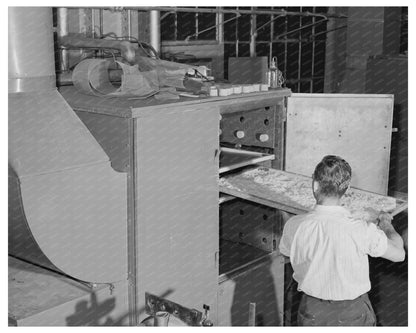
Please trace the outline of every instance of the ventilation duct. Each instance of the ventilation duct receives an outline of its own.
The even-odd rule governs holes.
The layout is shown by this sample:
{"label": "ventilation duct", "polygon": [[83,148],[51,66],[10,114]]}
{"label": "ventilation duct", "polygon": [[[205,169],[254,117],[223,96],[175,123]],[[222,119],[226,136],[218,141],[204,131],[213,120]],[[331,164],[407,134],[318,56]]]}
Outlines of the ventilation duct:
{"label": "ventilation duct", "polygon": [[55,81],[52,16],[52,8],[9,7],[9,221],[9,254],[84,281],[97,282],[114,282],[127,279],[127,261],[126,174],[118,173],[112,169],[107,155],[56,89]]}

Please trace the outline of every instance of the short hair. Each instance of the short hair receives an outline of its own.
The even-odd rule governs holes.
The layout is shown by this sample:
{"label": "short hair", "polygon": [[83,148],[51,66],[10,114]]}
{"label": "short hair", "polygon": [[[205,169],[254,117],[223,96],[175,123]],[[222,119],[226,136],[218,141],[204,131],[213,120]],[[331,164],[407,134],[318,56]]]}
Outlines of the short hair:
{"label": "short hair", "polygon": [[317,197],[325,196],[326,197],[337,197],[339,198],[343,196],[348,188],[351,180],[352,170],[349,164],[345,160],[338,156],[331,155],[327,155],[318,163],[313,174],[313,180],[319,182],[319,189],[317,194],[316,192]]}

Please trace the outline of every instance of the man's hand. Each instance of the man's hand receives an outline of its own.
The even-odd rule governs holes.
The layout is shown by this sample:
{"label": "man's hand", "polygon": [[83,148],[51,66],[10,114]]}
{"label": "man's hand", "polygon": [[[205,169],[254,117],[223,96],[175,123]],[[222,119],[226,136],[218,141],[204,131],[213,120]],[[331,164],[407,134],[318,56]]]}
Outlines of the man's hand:
{"label": "man's hand", "polygon": [[367,207],[363,209],[366,214],[366,220],[370,223],[372,223],[378,225],[379,221],[378,218],[380,214],[380,211],[378,211],[370,207]]}
{"label": "man's hand", "polygon": [[381,257],[389,260],[395,262],[402,262],[405,258],[405,252],[403,246],[403,241],[399,234],[395,230],[391,222],[393,218],[389,213],[381,212],[378,217],[379,222],[378,227],[386,234],[387,238],[387,248],[385,253]]}
{"label": "man's hand", "polygon": [[378,221],[377,225],[378,225],[381,230],[385,231],[390,229],[393,228],[392,224],[391,224],[393,217],[389,214],[385,212],[380,212],[380,213],[377,219]]}

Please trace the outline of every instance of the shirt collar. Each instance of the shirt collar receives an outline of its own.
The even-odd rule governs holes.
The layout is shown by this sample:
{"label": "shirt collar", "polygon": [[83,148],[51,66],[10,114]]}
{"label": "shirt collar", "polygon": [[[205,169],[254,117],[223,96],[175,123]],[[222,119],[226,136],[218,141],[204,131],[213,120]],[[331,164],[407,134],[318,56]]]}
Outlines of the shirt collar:
{"label": "shirt collar", "polygon": [[332,205],[330,206],[326,205],[322,205],[316,204],[313,210],[319,213],[323,213],[338,214],[345,216],[351,216],[350,212],[345,208],[341,206],[337,205]]}

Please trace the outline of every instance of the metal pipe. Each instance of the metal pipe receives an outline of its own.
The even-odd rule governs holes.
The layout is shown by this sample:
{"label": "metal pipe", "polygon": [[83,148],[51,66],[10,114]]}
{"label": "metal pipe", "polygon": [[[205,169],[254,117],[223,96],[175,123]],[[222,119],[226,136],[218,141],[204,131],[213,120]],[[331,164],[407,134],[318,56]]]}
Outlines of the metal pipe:
{"label": "metal pipe", "polygon": [[68,9],[66,8],[58,8],[57,11],[57,32],[59,37],[66,36],[68,33]]}
{"label": "metal pipe", "polygon": [[[288,51],[288,41],[285,37],[284,44],[284,71],[283,69],[284,77],[286,78],[288,77],[287,73]],[[288,19],[289,18],[285,17],[285,30],[287,34],[288,26]],[[277,38],[275,36],[273,41],[276,41]]]}
{"label": "metal pipe", "polygon": [[236,13],[236,17],[235,32],[236,40],[235,47],[236,49],[235,48],[235,53],[236,55],[234,56],[238,57],[239,55],[239,43],[238,26],[238,21],[239,13]]}
{"label": "metal pipe", "polygon": [[269,65],[271,62],[271,60],[273,56],[273,42],[272,42],[274,38],[274,19],[275,21],[274,15],[271,15],[270,37],[269,48]]}
{"label": "metal pipe", "polygon": [[[173,12],[214,13],[254,14],[263,14],[268,15],[273,14],[283,16],[311,16],[322,17],[347,18],[347,15],[334,15],[330,16],[325,14],[313,13],[307,11],[303,12],[294,12],[283,10],[276,9],[265,10],[261,10],[233,9],[225,9],[220,7],[214,8],[202,8],[180,7],[158,6],[153,7],[145,6],[140,7],[134,6],[128,6],[126,7],[118,7],[116,10],[120,11],[129,9],[133,10],[144,11],[155,11],[153,10],[162,11]],[[113,10],[114,12],[114,7],[101,7],[102,9]],[[84,8],[82,7],[76,7],[79,8]]]}
{"label": "metal pipe", "polygon": [[[302,42],[300,41],[298,45],[298,89],[297,89],[299,94],[300,93],[301,87],[301,83],[300,81],[301,77],[302,63],[301,58],[302,60]],[[299,40],[301,40],[302,36],[302,17],[300,17],[299,20],[299,29],[295,29],[298,30],[299,30]],[[300,10],[302,10],[302,7],[300,7]]]}
{"label": "metal pipe", "polygon": [[127,30],[127,34],[129,38],[132,36],[131,29],[131,10],[128,10],[127,13],[127,26],[128,24]]}
{"label": "metal pipe", "polygon": [[69,48],[89,48],[104,49],[102,48],[119,50],[124,58],[129,62],[133,64],[135,61],[135,46],[131,43],[127,41],[121,41],[105,39],[98,39],[86,38],[81,35],[76,36],[74,35],[62,37],[59,41],[61,46]]}
{"label": "metal pipe", "polygon": [[[314,40],[312,40],[312,48],[311,73],[311,77],[312,79],[310,85],[310,93],[313,93],[313,86],[314,80],[313,78],[315,73],[314,69],[315,61],[315,47],[316,45]],[[313,36],[315,33],[315,17],[313,17],[312,20],[313,22],[311,35]],[[315,7],[313,7],[313,10],[315,10]]]}
{"label": "metal pipe", "polygon": [[256,303],[251,303],[250,301],[249,306],[249,313],[248,326],[256,326]]}
{"label": "metal pipe", "polygon": [[174,12],[174,16],[175,14],[174,19],[174,40],[177,40],[178,38],[178,23],[177,12]]}
{"label": "metal pipe", "polygon": [[[45,7],[8,7],[8,56],[9,84],[8,93],[47,90],[56,88],[55,75],[55,66],[53,36],[52,9]],[[34,24],[34,16],[37,22],[42,22]]]}
{"label": "metal pipe", "polygon": [[196,31],[195,33],[198,40],[199,32],[200,34],[199,29],[199,13],[195,13],[195,31]]}
{"label": "metal pipe", "polygon": [[92,36],[92,21],[91,23],[92,10],[91,8],[87,8],[85,9],[80,11],[79,14],[79,19],[80,29],[81,33],[83,33],[85,37],[91,38]]}
{"label": "metal pipe", "polygon": [[[68,35],[69,30],[68,17],[68,9],[66,8],[58,8],[57,11],[57,32],[58,38]],[[69,67],[69,55],[67,50],[61,48],[60,53],[60,70],[63,72],[67,71]]]}
{"label": "metal pipe", "polygon": [[[303,42],[305,43],[310,42],[313,40],[310,38],[301,38],[303,39],[295,38],[291,38],[289,39],[282,39],[274,40],[273,43],[283,44],[286,43],[296,43]],[[258,40],[257,39],[256,44],[270,44],[270,41],[264,41]],[[238,42],[241,44],[245,44],[249,45],[251,43],[248,41],[242,41]],[[227,41],[225,41],[224,44],[235,44],[235,42]],[[325,42],[325,40],[323,39],[316,39],[317,42]],[[178,45],[180,44],[175,44]]]}
{"label": "metal pipe", "polygon": [[99,37],[101,38],[103,36],[104,32],[103,25],[104,27],[103,21],[104,23],[103,10],[104,9],[100,9],[99,12]]}
{"label": "metal pipe", "polygon": [[[274,23],[272,22],[282,16],[273,17],[273,14],[271,20],[268,21],[258,28],[255,30],[257,31],[263,28],[268,25]],[[318,17],[322,17],[324,19],[321,21],[326,21],[331,16],[320,14],[316,14],[318,15],[310,15],[314,18]],[[301,17],[303,16],[301,15],[300,15]]]}
{"label": "metal pipe", "polygon": [[92,9],[91,14],[91,18],[92,34],[92,38],[94,39],[96,38],[95,23],[96,20],[95,15],[95,9]]}
{"label": "metal pipe", "polygon": [[310,39],[315,39],[315,37],[323,34],[328,34],[326,33],[336,31],[338,30],[348,28],[348,25],[343,25],[345,26],[341,26],[333,29],[326,30],[322,32],[317,33],[311,36]]}
{"label": "metal pipe", "polygon": [[150,45],[160,54],[161,49],[160,28],[160,12],[157,10],[151,10],[150,13]]}
{"label": "metal pipe", "polygon": [[217,26],[217,40],[220,44],[223,43],[224,39],[224,28],[223,24],[225,23],[224,20],[224,14],[222,13],[218,13],[216,18],[217,20],[216,24]]}
{"label": "metal pipe", "polygon": [[[99,34],[98,38],[103,38],[104,32],[104,16],[103,9],[100,9],[99,12]],[[101,48],[97,54],[101,59],[104,56],[104,52]]]}
{"label": "metal pipe", "polygon": [[[185,38],[185,41],[189,41],[190,39],[191,38],[205,32],[219,27],[218,24],[223,25],[241,16],[242,15],[237,14],[236,16],[225,21],[223,21],[223,15],[222,18],[221,23],[211,26],[201,31],[197,31],[196,33],[190,35]],[[221,33],[222,37],[222,42],[223,40],[223,27],[221,27],[222,31]],[[220,20],[216,20],[217,23]],[[223,14],[219,14],[217,15],[221,15]],[[217,41],[220,42],[220,40]]]}
{"label": "metal pipe", "polygon": [[256,38],[257,34],[256,29],[256,22],[257,22],[255,13],[251,15],[250,23],[251,27],[250,32],[250,57],[255,57],[256,55]]}
{"label": "metal pipe", "polygon": [[[280,34],[275,37],[276,40],[280,38],[288,35],[294,32],[302,30],[309,27],[314,26],[320,23],[322,23],[328,21],[328,19],[322,19],[320,21],[305,25],[287,32]],[[302,18],[303,17],[300,17],[300,21]]]}

